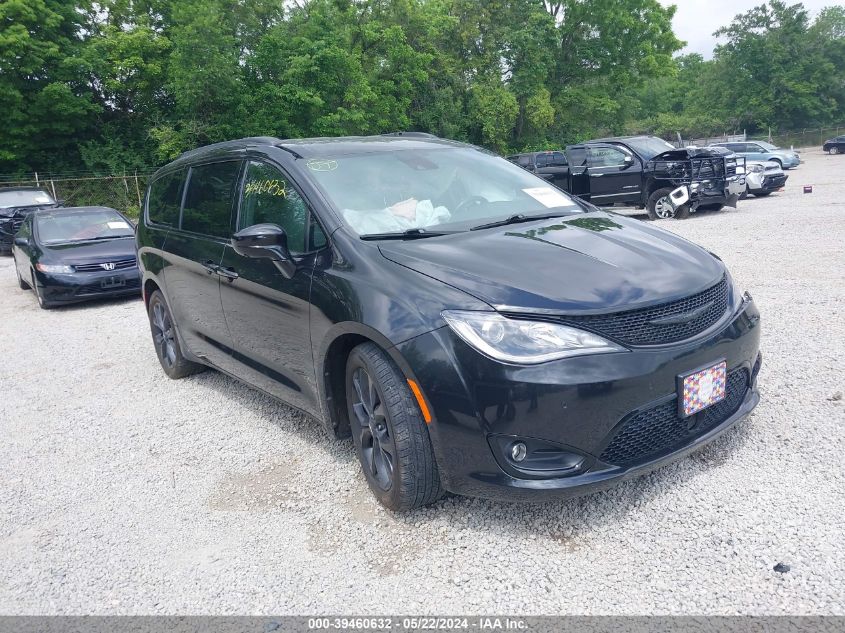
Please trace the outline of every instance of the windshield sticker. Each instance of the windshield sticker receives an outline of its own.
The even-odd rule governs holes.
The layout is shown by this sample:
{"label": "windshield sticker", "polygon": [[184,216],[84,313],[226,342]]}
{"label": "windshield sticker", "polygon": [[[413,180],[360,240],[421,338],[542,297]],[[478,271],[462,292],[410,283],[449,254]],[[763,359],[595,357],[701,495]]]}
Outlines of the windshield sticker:
{"label": "windshield sticker", "polygon": [[307,167],[313,171],[332,171],[338,168],[338,163],[336,160],[328,159],[308,159],[306,162]]}
{"label": "windshield sticker", "polygon": [[548,208],[561,207],[576,208],[568,197],[551,187],[536,187],[523,189],[523,192],[527,194]]}
{"label": "windshield sticker", "polygon": [[286,182],[278,179],[255,180],[246,184],[244,196],[268,194],[272,196],[287,197]]}
{"label": "windshield sticker", "polygon": [[124,221],[108,221],[107,224],[109,229],[119,230],[122,229],[129,229],[130,225]]}

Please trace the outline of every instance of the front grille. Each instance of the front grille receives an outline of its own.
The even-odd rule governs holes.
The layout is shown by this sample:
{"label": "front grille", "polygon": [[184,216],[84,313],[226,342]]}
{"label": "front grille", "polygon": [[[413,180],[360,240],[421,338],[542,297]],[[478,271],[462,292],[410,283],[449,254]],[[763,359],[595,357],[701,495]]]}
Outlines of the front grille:
{"label": "front grille", "polygon": [[120,270],[134,267],[138,264],[135,257],[126,259],[118,260],[108,262],[80,264],[74,264],[74,269],[78,272],[101,272],[107,269],[103,268],[103,264],[108,263],[114,264],[114,270]]}
{"label": "front grille", "polygon": [[684,446],[694,439],[722,423],[738,410],[745,397],[749,387],[748,371],[744,369],[738,369],[728,374],[726,386],[726,397],[721,401],[688,418],[683,418],[679,415],[677,397],[631,416],[618,430],[611,441],[599,456],[601,460],[610,464],[626,466],[672,452]]}
{"label": "front grille", "polygon": [[[708,289],[686,298],[657,306],[602,315],[566,316],[559,318],[562,322],[581,328],[591,330],[602,335],[630,345],[651,345],[675,342],[695,336],[717,322],[727,310],[728,296],[728,280],[724,276],[720,282]],[[687,314],[707,306],[705,310],[688,321],[679,323],[652,323],[656,320]]]}

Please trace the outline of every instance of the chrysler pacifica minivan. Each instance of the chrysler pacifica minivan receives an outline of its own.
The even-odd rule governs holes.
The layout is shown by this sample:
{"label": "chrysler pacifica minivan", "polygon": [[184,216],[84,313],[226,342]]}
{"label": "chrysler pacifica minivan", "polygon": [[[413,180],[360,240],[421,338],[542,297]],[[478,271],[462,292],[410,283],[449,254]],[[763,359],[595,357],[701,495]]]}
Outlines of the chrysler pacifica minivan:
{"label": "chrysler pacifica minivan", "polygon": [[603,211],[571,197],[508,161],[475,147],[422,134],[404,133],[371,137],[286,140],[259,136],[192,150],[158,171],[151,181],[136,238],[152,338],[164,373],[176,379],[211,366],[308,413],[336,437],[353,437],[363,473],[374,495],[388,508],[403,510],[434,502],[444,491],[491,498],[536,500],[588,492],[647,471],[699,448],[749,414],[759,400],[756,381],[761,362],[759,314],[749,294],[741,292],[717,256],[653,225]]}

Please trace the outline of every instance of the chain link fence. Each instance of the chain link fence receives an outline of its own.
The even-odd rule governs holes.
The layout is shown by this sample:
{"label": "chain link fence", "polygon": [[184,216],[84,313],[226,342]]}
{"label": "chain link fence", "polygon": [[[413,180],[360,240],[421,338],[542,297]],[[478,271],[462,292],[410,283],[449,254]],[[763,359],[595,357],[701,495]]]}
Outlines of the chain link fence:
{"label": "chain link fence", "polygon": [[151,174],[134,174],[130,175],[110,176],[51,176],[46,178],[35,175],[29,178],[0,177],[0,189],[11,187],[38,187],[47,191],[56,199],[64,202],[64,206],[104,206],[117,209],[135,220],[139,214],[147,182]]}

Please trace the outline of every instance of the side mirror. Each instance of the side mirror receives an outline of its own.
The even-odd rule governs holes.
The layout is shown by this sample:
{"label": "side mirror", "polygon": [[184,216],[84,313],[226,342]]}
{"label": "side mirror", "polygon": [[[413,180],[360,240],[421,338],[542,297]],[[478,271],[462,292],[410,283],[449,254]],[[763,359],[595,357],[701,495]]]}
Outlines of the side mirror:
{"label": "side mirror", "polygon": [[258,224],[246,228],[234,234],[231,240],[232,248],[239,254],[245,257],[260,259],[271,259],[282,274],[291,279],[295,272],[296,266],[288,249],[286,233],[281,227],[275,224]]}
{"label": "side mirror", "polygon": [[18,246],[29,246],[29,239],[25,237],[15,237],[14,240],[14,244]]}
{"label": "side mirror", "polygon": [[626,169],[634,164],[634,157],[628,154],[626,154],[624,159],[624,163],[623,165]]}
{"label": "side mirror", "polygon": [[64,199],[59,199],[55,202],[57,202],[58,206],[63,207],[65,206],[66,200]]}

